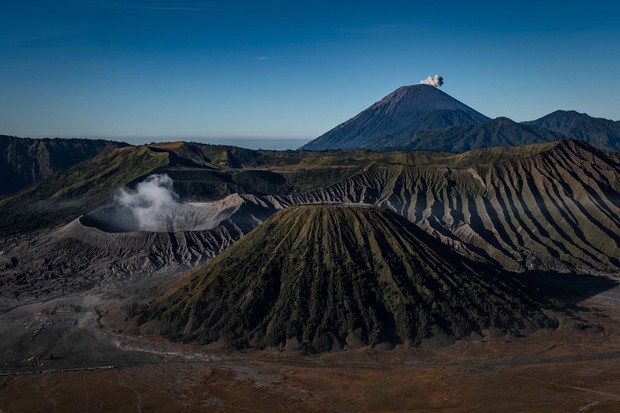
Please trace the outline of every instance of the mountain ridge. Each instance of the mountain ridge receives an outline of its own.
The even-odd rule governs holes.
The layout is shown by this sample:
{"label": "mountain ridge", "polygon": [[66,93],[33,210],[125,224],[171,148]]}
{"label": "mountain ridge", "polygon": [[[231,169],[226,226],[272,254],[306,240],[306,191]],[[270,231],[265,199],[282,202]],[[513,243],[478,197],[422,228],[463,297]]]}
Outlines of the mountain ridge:
{"label": "mountain ridge", "polygon": [[[620,153],[599,151],[582,141],[567,140],[558,142],[521,147],[480,149],[453,156],[461,166],[391,165],[375,163],[363,172],[332,186],[293,196],[295,202],[340,202],[372,204],[392,209],[469,257],[516,271],[532,269],[551,269],[564,272],[617,273],[620,263],[616,254],[620,231]],[[507,157],[505,153],[521,154]]]}
{"label": "mountain ridge", "polygon": [[47,138],[37,139],[0,135],[0,188],[0,197],[10,195],[56,173],[93,157],[105,149],[123,147],[129,145],[125,143],[99,139],[77,139]]}
{"label": "mountain ridge", "polygon": [[526,125],[533,125],[543,127],[549,130],[560,133],[569,138],[581,140],[589,143],[594,146],[601,148],[618,152],[620,151],[620,121],[615,121],[603,118],[594,117],[572,110],[558,110],[533,121],[521,122]]}
{"label": "mountain ridge", "polygon": [[455,126],[443,129],[418,132],[408,139],[395,140],[389,137],[381,141],[375,140],[369,142],[367,147],[376,150],[436,150],[454,152],[465,152],[469,150],[496,147],[517,146],[558,141],[566,138],[562,135],[534,125],[523,125],[505,117],[500,117],[489,121],[471,125]]}

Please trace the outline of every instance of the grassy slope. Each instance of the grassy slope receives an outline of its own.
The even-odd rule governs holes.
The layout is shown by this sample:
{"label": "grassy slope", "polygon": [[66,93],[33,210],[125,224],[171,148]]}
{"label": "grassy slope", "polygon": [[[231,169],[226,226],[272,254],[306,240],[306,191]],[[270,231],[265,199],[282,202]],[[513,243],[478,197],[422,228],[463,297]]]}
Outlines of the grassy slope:
{"label": "grassy slope", "polygon": [[171,337],[209,342],[220,341],[237,348],[277,346],[292,338],[309,351],[324,351],[344,345],[409,342],[417,345],[425,338],[440,333],[459,338],[491,326],[506,330],[528,329],[554,324],[539,311],[538,305],[516,280],[489,272],[483,265],[473,268],[472,264],[401,217],[377,208],[329,206],[297,206],[279,212],[205,266],[183,278],[161,297],[142,309],[141,322],[149,321]]}
{"label": "grassy slope", "polygon": [[0,201],[1,212],[0,217],[0,234],[7,235],[39,229],[72,219],[98,206],[111,200],[116,189],[151,173],[168,162],[168,155],[164,153],[154,153],[143,146],[107,150],[90,160],[77,165],[66,172],[58,173],[11,197]]}

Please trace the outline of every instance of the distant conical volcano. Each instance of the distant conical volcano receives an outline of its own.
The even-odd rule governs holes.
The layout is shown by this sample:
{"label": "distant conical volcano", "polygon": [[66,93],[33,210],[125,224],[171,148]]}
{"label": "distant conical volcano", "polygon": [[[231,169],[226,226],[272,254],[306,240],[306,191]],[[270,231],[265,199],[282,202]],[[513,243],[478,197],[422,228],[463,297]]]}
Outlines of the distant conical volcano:
{"label": "distant conical volcano", "polygon": [[420,84],[411,86],[402,86],[353,118],[343,123],[302,147],[301,149],[318,150],[358,148],[368,148],[372,149],[376,142],[380,142],[385,139],[396,140],[409,138],[419,131],[480,123],[490,119],[433,86]]}
{"label": "distant conical volcano", "polygon": [[173,338],[207,343],[216,342],[236,348],[277,346],[289,348],[303,348],[316,352],[383,343],[402,343],[417,344],[432,336],[459,338],[491,328],[507,331],[529,330],[553,324],[540,310],[540,306],[517,280],[468,261],[403,218],[393,213],[373,207],[327,206],[294,206],[277,213],[205,266],[184,277],[142,310],[138,318],[139,322]]}

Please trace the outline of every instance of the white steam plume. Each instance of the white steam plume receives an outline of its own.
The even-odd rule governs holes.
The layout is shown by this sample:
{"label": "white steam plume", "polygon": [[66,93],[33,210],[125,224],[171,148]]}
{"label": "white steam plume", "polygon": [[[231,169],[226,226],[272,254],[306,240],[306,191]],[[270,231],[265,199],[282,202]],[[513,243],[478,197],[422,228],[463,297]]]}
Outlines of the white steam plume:
{"label": "white steam plume", "polygon": [[443,84],[443,79],[440,75],[436,74],[435,76],[430,76],[425,79],[420,81],[420,84],[425,84],[430,85],[436,87],[441,87]]}
{"label": "white steam plume", "polygon": [[131,211],[137,221],[140,230],[145,231],[157,231],[161,228],[161,224],[178,205],[178,196],[173,189],[173,180],[166,174],[155,174],[149,176],[143,181],[137,185],[135,192],[130,192],[122,188],[120,189],[115,198],[117,203]]}

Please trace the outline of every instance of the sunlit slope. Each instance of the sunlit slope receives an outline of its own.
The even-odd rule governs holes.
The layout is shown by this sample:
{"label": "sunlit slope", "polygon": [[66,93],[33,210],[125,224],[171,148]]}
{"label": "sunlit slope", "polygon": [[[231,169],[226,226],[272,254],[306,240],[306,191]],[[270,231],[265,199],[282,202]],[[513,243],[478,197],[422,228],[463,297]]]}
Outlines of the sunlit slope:
{"label": "sunlit slope", "polygon": [[178,339],[216,342],[237,348],[275,346],[299,347],[311,351],[324,351],[335,348],[354,347],[384,342],[418,344],[424,339],[438,335],[459,338],[491,328],[507,331],[525,331],[554,324],[540,311],[540,305],[517,280],[465,259],[397,214],[373,207],[327,206],[293,206],[277,213],[206,265],[178,281],[159,297],[135,314],[141,323],[148,323],[148,328]]}

